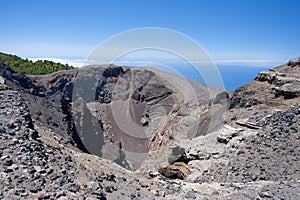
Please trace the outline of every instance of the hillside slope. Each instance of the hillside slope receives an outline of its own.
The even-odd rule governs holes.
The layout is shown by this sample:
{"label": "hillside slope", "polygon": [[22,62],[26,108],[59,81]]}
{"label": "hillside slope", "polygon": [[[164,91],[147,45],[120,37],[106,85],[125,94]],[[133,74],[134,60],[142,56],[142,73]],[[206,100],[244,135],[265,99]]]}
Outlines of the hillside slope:
{"label": "hillside slope", "polygon": [[0,63],[7,65],[8,65],[13,69],[19,72],[22,72],[26,74],[40,75],[41,74],[49,74],[57,71],[74,69],[74,67],[70,66],[67,64],[56,63],[51,61],[45,60],[39,60],[35,62],[32,61],[27,59],[23,59],[15,55],[1,53],[0,51]]}
{"label": "hillside slope", "polygon": [[237,89],[231,94],[225,91],[151,69],[110,66],[90,66],[85,68],[58,72],[48,75],[28,76],[13,70],[8,65],[0,64],[0,104],[1,108],[0,127],[0,198],[5,199],[17,198],[24,199],[76,199],[80,198],[109,199],[278,199],[299,199],[300,133],[300,112],[298,87],[300,63],[294,58],[288,64],[260,73],[254,81]]}

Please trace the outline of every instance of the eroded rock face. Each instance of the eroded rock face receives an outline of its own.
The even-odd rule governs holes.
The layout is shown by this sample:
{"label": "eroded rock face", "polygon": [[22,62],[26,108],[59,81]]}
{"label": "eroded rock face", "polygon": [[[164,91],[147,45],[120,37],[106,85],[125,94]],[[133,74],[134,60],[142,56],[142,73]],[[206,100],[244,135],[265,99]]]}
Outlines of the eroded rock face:
{"label": "eroded rock face", "polygon": [[212,101],[213,104],[225,104],[229,102],[230,104],[230,94],[229,96],[228,92],[224,92],[226,91],[222,92],[216,95],[216,99],[215,97]]}
{"label": "eroded rock face", "polygon": [[299,65],[300,63],[300,56],[296,57],[292,59],[288,62],[288,65],[295,66],[295,65]]}
{"label": "eroded rock face", "polygon": [[[108,68],[95,67],[84,68],[79,71],[73,89],[73,101],[76,102],[76,97],[81,97],[84,103],[88,104],[87,108],[91,111],[96,120],[88,120],[102,123],[104,139],[103,145],[97,149],[104,158],[111,159],[125,167],[134,170],[138,169],[141,165],[146,166],[151,163],[157,167],[161,162],[167,161],[168,152],[162,152],[162,156],[158,153],[152,153],[153,157],[146,156],[150,152],[157,151],[160,147],[167,148],[176,137],[191,138],[199,134],[205,135],[209,132],[210,119],[216,128],[223,121],[211,120],[210,111],[210,107],[213,107],[220,117],[225,110],[222,101],[229,96],[227,93],[222,93],[222,90],[214,89],[210,90],[205,86],[195,82],[161,72],[150,69],[109,66]],[[92,94],[85,98],[86,94],[81,91],[87,91],[85,82],[88,80],[90,90],[95,90],[95,99],[90,98]],[[216,105],[210,105],[211,101],[210,97],[217,97]],[[75,124],[81,127],[83,118]],[[200,115],[205,108],[207,115]],[[88,138],[82,135],[85,131],[81,131],[80,137]],[[92,144],[97,139],[90,138]],[[187,124],[184,126],[180,125],[183,123]],[[204,128],[197,128],[201,125]],[[205,119],[206,123],[202,123]]]}
{"label": "eroded rock face", "polygon": [[287,99],[298,97],[300,97],[300,81],[293,81],[295,82],[287,83],[279,87],[275,87],[275,91],[276,95],[280,96],[284,96]]}
{"label": "eroded rock face", "polygon": [[[253,89],[249,87],[246,85],[235,90],[231,99],[231,103],[230,108],[246,108],[258,105],[263,104],[264,100],[264,97],[260,98],[256,98],[256,97],[262,95],[255,89]],[[253,84],[253,88],[257,88],[263,90],[267,88],[268,87],[264,84],[265,85],[260,84],[254,85],[255,83]]]}
{"label": "eroded rock face", "polygon": [[274,68],[261,72],[259,74],[254,80],[254,81],[243,86],[235,90],[232,96],[231,103],[231,108],[247,108],[264,104],[265,105],[271,104],[275,105],[277,104],[281,104],[281,96],[285,99],[295,99],[300,97],[299,91],[300,77],[300,65],[298,61],[300,57],[296,57],[298,58],[293,59],[287,64]]}
{"label": "eroded rock face", "polygon": [[240,131],[241,133],[242,129],[239,129],[231,127],[227,125],[225,125],[222,129],[218,131],[219,133],[217,137],[217,141],[223,143],[227,144],[232,138],[236,137],[239,133]]}
{"label": "eroded rock face", "polygon": [[103,73],[103,75],[105,78],[109,78],[116,77],[123,75],[125,72],[123,68],[121,67],[109,67],[105,69]]}
{"label": "eroded rock face", "polygon": [[8,66],[0,63],[0,75],[6,80],[7,84],[15,89],[19,88],[28,93],[36,96],[43,97],[49,96],[54,94],[58,92],[62,92],[69,97],[72,95],[72,82],[76,75],[76,71],[74,70],[67,71],[63,71],[50,75],[30,76],[13,70]]}
{"label": "eroded rock face", "polygon": [[12,85],[21,87],[28,91],[29,92],[36,95],[40,93],[39,92],[36,85],[34,85],[32,80],[22,73],[17,72],[13,70],[8,66],[4,64],[0,63],[0,75],[5,79],[6,79],[7,84],[12,83]]}
{"label": "eroded rock face", "polygon": [[141,103],[145,101],[148,102],[152,100],[155,100],[164,99],[173,93],[174,92],[170,89],[161,84],[156,83],[153,83],[142,86],[135,90],[132,95],[132,98],[138,102],[142,102]]}
{"label": "eroded rock face", "polygon": [[[167,148],[177,138],[190,138],[206,134],[223,123],[222,114],[226,109],[223,104],[228,95],[221,90],[205,86],[196,82],[151,69],[120,67],[112,66],[91,66],[78,70],[62,71],[48,75],[36,76],[29,76],[13,71],[7,66],[0,67],[0,72],[12,88],[20,90],[30,102],[36,102],[29,105],[33,118],[44,124],[66,138],[68,145],[76,145],[82,150],[112,160],[125,167],[133,170],[138,169],[145,159],[150,159],[148,163],[153,163],[157,168],[159,163],[167,161],[169,152],[163,152],[161,156],[155,152],[151,158],[147,158],[148,152],[158,150],[152,146]],[[179,106],[175,114],[168,120],[168,115],[174,107]],[[151,140],[155,134],[163,133],[158,140]],[[135,154],[142,155],[137,160]],[[154,163],[152,159],[162,159]],[[218,120],[212,117],[218,115]],[[215,98],[213,105],[211,98]],[[219,115],[210,114],[213,112]]]}
{"label": "eroded rock face", "polygon": [[[293,73],[285,72],[287,67],[292,67],[291,65],[282,66],[282,68],[279,68],[272,70],[265,71],[260,73],[256,80],[264,82],[265,81],[275,86],[274,91],[274,93],[278,96],[284,96],[284,98],[291,98],[298,97],[300,96],[299,89],[300,80],[299,69],[297,70],[293,70],[294,72]],[[298,64],[294,61],[293,67],[298,68],[299,68]]]}

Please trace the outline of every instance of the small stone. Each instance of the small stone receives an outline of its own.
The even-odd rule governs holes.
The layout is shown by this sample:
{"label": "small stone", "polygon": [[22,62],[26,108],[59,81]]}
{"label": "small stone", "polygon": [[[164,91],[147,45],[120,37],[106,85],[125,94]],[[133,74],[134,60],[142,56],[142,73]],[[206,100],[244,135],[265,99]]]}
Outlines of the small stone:
{"label": "small stone", "polygon": [[155,200],[156,199],[154,195],[148,195],[144,197],[144,200]]}
{"label": "small stone", "polygon": [[252,174],[251,177],[252,181],[255,181],[257,179],[257,175],[256,174]]}
{"label": "small stone", "polygon": [[15,143],[13,144],[18,144],[19,142],[20,141],[16,138],[14,138],[11,140]]}
{"label": "small stone", "polygon": [[156,177],[160,175],[160,173],[156,171],[148,171],[148,175],[152,178]]}
{"label": "small stone", "polygon": [[4,127],[0,126],[0,133],[6,133],[6,131]]}
{"label": "small stone", "polygon": [[140,123],[144,126],[148,126],[149,124],[149,118],[143,116],[140,121],[142,122]]}
{"label": "small stone", "polygon": [[29,174],[33,174],[37,171],[32,167],[31,167],[27,169],[27,170]]}
{"label": "small stone", "polygon": [[59,178],[59,175],[55,172],[50,175],[50,180],[53,181]]}
{"label": "small stone", "polygon": [[219,131],[218,135],[217,136],[217,141],[221,143],[227,144],[231,139],[237,136],[239,132],[241,132],[242,129],[237,129],[227,125],[223,125],[225,126],[220,130]]}
{"label": "small stone", "polygon": [[205,180],[204,179],[202,176],[199,176],[197,177],[191,182],[196,183],[201,183],[199,184],[204,183]]}
{"label": "small stone", "polygon": [[29,191],[33,193],[37,193],[39,189],[36,185],[30,185],[29,187]]}
{"label": "small stone", "polygon": [[65,185],[63,188],[74,193],[78,192],[80,188],[80,186],[79,185],[74,183],[70,183],[70,184]]}
{"label": "small stone", "polygon": [[12,136],[14,136],[16,132],[14,132],[16,131],[12,129],[8,131],[8,134]]}
{"label": "small stone", "polygon": [[65,196],[66,196],[66,195],[65,191],[60,191],[58,192],[57,192],[56,196],[57,198],[61,198]]}
{"label": "small stone", "polygon": [[284,168],[280,168],[278,171],[279,174],[282,175],[286,172],[286,169]]}
{"label": "small stone", "polygon": [[109,193],[111,193],[117,190],[118,189],[114,186],[107,186],[106,188],[105,186],[105,191]]}
{"label": "small stone", "polygon": [[99,189],[100,187],[98,183],[93,181],[92,180],[89,184],[90,191],[91,190],[93,190],[94,191]]}
{"label": "small stone", "polygon": [[265,191],[266,192],[263,192],[259,193],[259,196],[263,198],[271,198],[271,194]]}
{"label": "small stone", "polygon": [[11,159],[9,159],[5,161],[3,165],[5,166],[9,166],[13,165],[13,160]]}
{"label": "small stone", "polygon": [[67,170],[66,172],[66,169],[62,169],[60,172],[63,174],[66,174]]}
{"label": "small stone", "polygon": [[8,170],[12,171],[18,169],[18,166],[16,164],[12,164],[12,165],[7,167]]}
{"label": "small stone", "polygon": [[47,167],[46,172],[48,175],[52,173],[53,173],[54,169],[53,171],[53,168],[48,168]]}
{"label": "small stone", "polygon": [[270,118],[274,115],[270,114],[269,114],[265,117],[268,118]]}
{"label": "small stone", "polygon": [[181,191],[181,187],[178,185],[174,185],[176,186],[172,187],[172,191],[176,192],[174,193],[179,193]]}
{"label": "small stone", "polygon": [[190,199],[196,199],[196,195],[194,191],[192,190],[189,191],[185,194],[185,198]]}
{"label": "small stone", "polygon": [[114,181],[115,183],[115,178],[117,177],[113,174],[108,174],[110,175],[107,175],[106,179],[109,181]]}
{"label": "small stone", "polygon": [[35,140],[36,139],[38,138],[38,132],[34,130],[35,131],[31,131],[31,135],[30,133],[31,138]]}
{"label": "small stone", "polygon": [[98,192],[97,195],[97,199],[102,200],[107,200],[106,195],[102,192]]}
{"label": "small stone", "polygon": [[290,129],[294,132],[292,133],[297,133],[298,131],[297,127],[293,126],[290,127]]}
{"label": "small stone", "polygon": [[146,184],[141,182],[140,185],[143,189],[144,188],[148,187]]}
{"label": "small stone", "polygon": [[4,155],[0,157],[0,160],[4,160],[10,157],[8,155]]}
{"label": "small stone", "polygon": [[43,169],[39,166],[34,166],[34,168],[37,172],[41,172],[42,170]]}
{"label": "small stone", "polygon": [[40,193],[37,195],[37,199],[43,199],[44,198],[44,194],[42,193]]}
{"label": "small stone", "polygon": [[10,121],[9,123],[8,121],[7,127],[11,129],[15,128],[14,123],[14,121]]}

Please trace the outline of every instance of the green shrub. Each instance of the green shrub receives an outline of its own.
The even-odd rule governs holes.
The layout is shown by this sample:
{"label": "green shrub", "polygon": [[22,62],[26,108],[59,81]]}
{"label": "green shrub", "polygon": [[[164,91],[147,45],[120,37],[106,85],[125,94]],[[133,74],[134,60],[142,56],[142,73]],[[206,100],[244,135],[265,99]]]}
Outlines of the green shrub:
{"label": "green shrub", "polygon": [[23,59],[15,55],[6,54],[0,53],[0,63],[3,63],[9,66],[16,71],[26,73],[24,74],[39,75],[49,74],[51,73],[62,70],[70,70],[75,68],[67,64],[56,63],[51,61],[45,60],[39,60],[35,62],[32,61],[27,59]]}

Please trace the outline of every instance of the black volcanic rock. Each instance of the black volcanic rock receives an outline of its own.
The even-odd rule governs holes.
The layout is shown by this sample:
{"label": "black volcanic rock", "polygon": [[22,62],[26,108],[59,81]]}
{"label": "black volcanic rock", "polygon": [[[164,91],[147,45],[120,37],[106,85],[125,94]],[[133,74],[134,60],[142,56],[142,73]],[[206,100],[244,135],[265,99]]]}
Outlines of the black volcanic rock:
{"label": "black volcanic rock", "polygon": [[163,85],[159,84],[149,84],[140,87],[134,91],[131,98],[138,102],[142,102],[141,103],[145,101],[148,102],[152,100],[155,100],[164,99],[173,93],[174,92]]}
{"label": "black volcanic rock", "polygon": [[109,67],[105,69],[103,73],[103,75],[105,78],[112,77],[117,77],[123,75],[125,73],[122,67]]}

